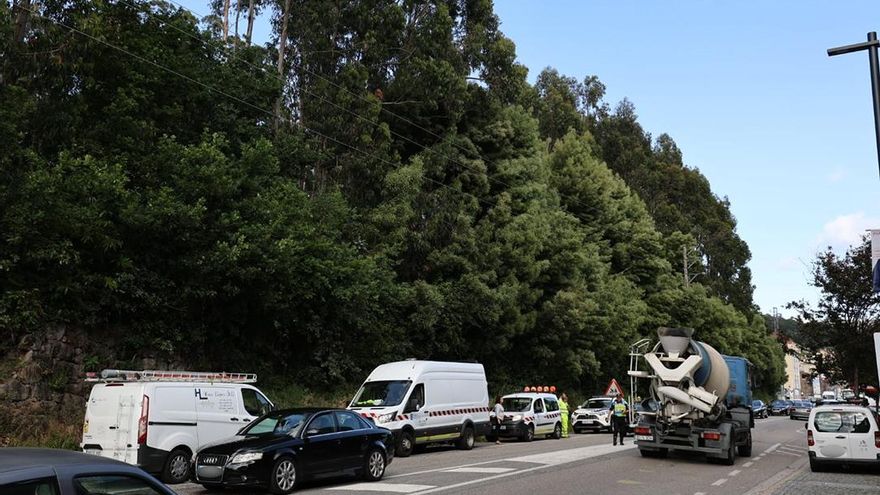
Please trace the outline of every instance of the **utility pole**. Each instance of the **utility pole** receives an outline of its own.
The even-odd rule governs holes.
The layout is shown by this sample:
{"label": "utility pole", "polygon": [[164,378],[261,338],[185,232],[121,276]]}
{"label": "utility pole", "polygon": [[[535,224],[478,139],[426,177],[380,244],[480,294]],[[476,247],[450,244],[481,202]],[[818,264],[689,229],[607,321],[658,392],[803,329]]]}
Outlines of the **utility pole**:
{"label": "utility pole", "polygon": [[867,35],[867,42],[827,49],[828,56],[833,56],[860,51],[867,50],[869,55],[869,68],[871,77],[875,130],[875,137],[877,145],[878,163],[878,167],[880,167],[880,64],[878,64],[878,48],[880,44],[878,41],[876,32],[869,32]]}
{"label": "utility pole", "polygon": [[[829,56],[833,56],[860,51],[868,51],[874,113],[875,133],[875,138],[877,146],[878,162],[878,167],[880,167],[880,61],[878,61],[878,48],[880,44],[878,41],[876,32],[869,32],[867,35],[867,42],[856,44],[832,48],[827,50]],[[874,333],[875,349],[875,356],[878,372],[878,376],[880,376],[880,332]],[[872,265],[871,269],[874,270],[877,268],[872,255]],[[856,391],[858,384],[858,376],[856,369],[855,381]],[[880,408],[880,394],[878,394],[878,403],[875,409]],[[873,290],[877,291],[876,283]]]}

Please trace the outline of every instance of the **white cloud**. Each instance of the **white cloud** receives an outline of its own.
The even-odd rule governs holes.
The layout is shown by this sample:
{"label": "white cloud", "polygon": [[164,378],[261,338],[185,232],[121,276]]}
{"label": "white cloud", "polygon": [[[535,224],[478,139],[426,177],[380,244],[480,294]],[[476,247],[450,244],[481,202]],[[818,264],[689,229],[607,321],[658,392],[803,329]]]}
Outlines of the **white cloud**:
{"label": "white cloud", "polygon": [[834,248],[845,248],[859,243],[862,236],[865,235],[867,229],[880,227],[880,219],[872,218],[867,217],[864,212],[858,212],[853,214],[841,215],[828,222],[823,226],[823,230],[817,241],[824,245],[829,245]]}

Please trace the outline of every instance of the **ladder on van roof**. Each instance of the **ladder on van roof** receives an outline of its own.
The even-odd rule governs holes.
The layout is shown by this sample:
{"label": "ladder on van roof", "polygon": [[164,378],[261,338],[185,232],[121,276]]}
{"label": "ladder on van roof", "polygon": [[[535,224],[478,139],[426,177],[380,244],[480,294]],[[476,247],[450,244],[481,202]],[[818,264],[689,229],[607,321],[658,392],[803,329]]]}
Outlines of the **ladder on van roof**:
{"label": "ladder on van roof", "polygon": [[180,371],[170,370],[125,370],[105,369],[99,373],[91,372],[86,373],[85,382],[200,382],[223,383],[256,383],[257,375],[253,373],[207,372]]}

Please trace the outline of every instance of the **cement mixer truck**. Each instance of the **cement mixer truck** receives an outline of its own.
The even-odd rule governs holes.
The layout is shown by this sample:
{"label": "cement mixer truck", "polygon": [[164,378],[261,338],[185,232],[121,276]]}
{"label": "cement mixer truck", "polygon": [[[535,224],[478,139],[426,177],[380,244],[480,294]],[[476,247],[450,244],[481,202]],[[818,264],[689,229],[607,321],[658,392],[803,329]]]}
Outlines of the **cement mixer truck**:
{"label": "cement mixer truck", "polygon": [[630,354],[630,368],[631,392],[635,397],[640,390],[648,392],[634,432],[636,443],[643,457],[665,457],[670,450],[688,451],[704,453],[711,462],[733,465],[737,454],[746,457],[751,456],[752,446],[751,430],[754,426],[751,386],[751,365],[746,358],[722,355],[709,345],[693,339],[693,328],[659,328],[658,333],[659,341],[655,343],[647,338],[633,344]]}

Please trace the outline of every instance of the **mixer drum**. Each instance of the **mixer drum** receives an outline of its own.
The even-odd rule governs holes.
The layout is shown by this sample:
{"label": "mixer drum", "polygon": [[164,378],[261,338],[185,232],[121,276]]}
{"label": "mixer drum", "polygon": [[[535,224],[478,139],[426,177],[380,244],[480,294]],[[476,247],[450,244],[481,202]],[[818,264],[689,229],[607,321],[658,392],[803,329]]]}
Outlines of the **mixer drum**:
{"label": "mixer drum", "polygon": [[707,391],[713,393],[723,400],[727,395],[730,385],[730,372],[726,363],[721,354],[708,344],[697,341],[692,341],[692,347],[698,351],[703,361],[701,367],[697,369],[694,375],[694,384],[702,387]]}

